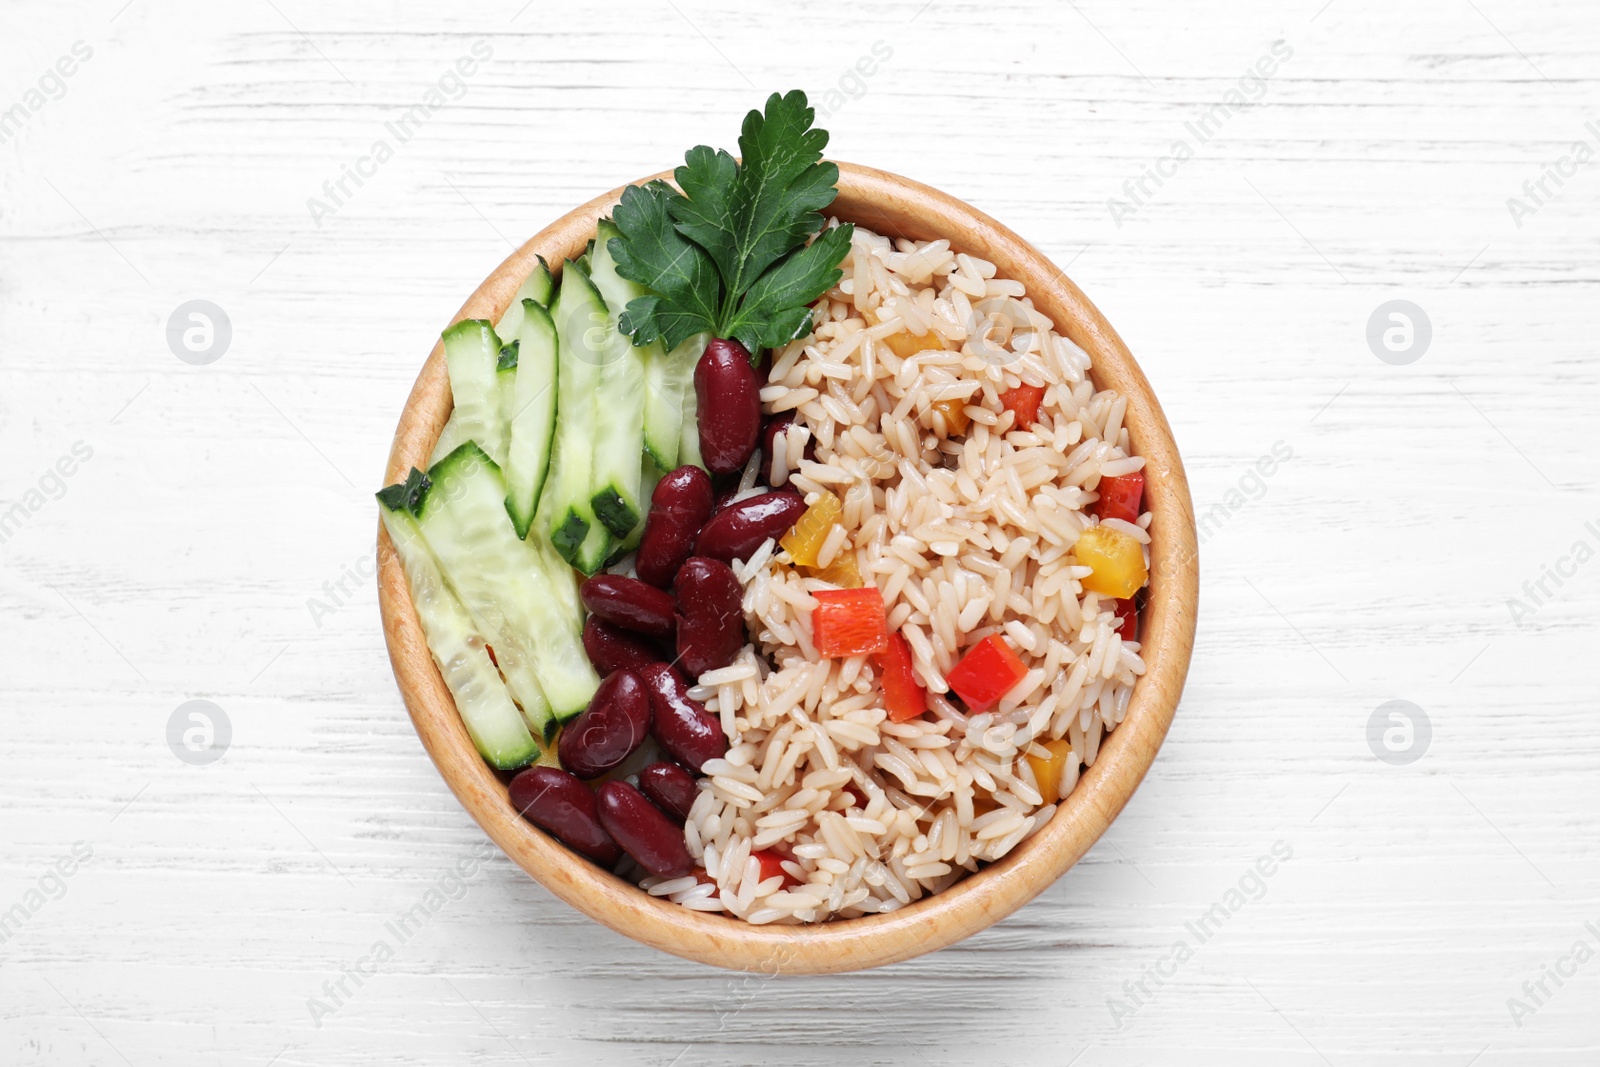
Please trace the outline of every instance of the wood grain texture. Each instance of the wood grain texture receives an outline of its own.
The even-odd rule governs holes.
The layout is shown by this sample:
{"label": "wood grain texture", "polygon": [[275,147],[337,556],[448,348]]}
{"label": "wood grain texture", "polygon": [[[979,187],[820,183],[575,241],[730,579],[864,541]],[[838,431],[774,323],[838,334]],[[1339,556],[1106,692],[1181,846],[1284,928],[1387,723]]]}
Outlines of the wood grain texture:
{"label": "wood grain texture", "polygon": [[[0,909],[9,908],[79,838],[95,855],[0,951],[0,1060],[25,1064],[667,1064],[1010,1063],[1588,1067],[1600,1049],[1593,961],[1517,1026],[1506,1004],[1600,919],[1598,567],[1590,560],[1517,626],[1506,605],[1600,521],[1600,462],[1591,427],[1600,404],[1600,168],[1582,166],[1519,228],[1505,204],[1569,150],[1600,110],[1600,16],[1582,0],[1178,4],[1165,0],[894,0],[881,4],[626,0],[610,6],[229,5],[15,1],[0,16],[0,112],[82,39],[95,53],[0,151],[0,502],[10,508],[80,439],[94,454],[0,548]],[[674,162],[689,144],[731,142],[739,115],[772,88],[835,88],[878,40],[894,52],[829,119],[831,156],[917,177],[993,215],[1067,270],[1137,353],[1181,445],[1203,531],[1202,617],[1184,702],[1148,778],[1108,833],[1064,878],[1008,919],[946,951],[860,975],[749,980],[655,953],[584,918],[497,857],[318,1027],[307,1006],[484,837],[443,784],[407,720],[386,658],[372,579],[372,500],[420,353],[494,264],[576,202]],[[320,226],[306,206],[481,38],[494,56]],[[1281,39],[1295,55],[1119,228],[1106,208]],[[1144,973],[1281,838],[1295,853],[1252,901],[1159,987]],[[235,328],[228,354],[206,368],[179,363],[163,336],[171,309],[196,296],[222,305]],[[232,720],[233,748],[209,768],[180,764],[165,744],[167,717],[188,698],[214,700]],[[1415,701],[1433,721],[1432,748],[1408,768],[1376,761],[1363,733],[1374,708],[1395,697]],[[1369,315],[1392,298],[1414,300],[1433,320],[1432,348],[1410,367],[1380,363],[1364,340]],[[1106,1000],[1142,978],[1155,995],[1118,1026]],[[1251,467],[1280,440],[1294,455],[1258,487]]]}
{"label": "wood grain texture", "polygon": [[[946,194],[907,178],[843,163],[831,215],[893,237],[949,240],[952,248],[994,263],[1000,277],[1022,281],[1038,309],[1092,358],[1095,383],[1128,398],[1127,424],[1134,453],[1146,459],[1145,507],[1152,512],[1150,580],[1140,633],[1146,672],[1135,685],[1125,719],[1101,747],[1098,758],[1043,830],[1005,857],[946,890],[895,912],[805,927],[755,926],[728,916],[696,912],[646,894],[568,850],[521,818],[510,804],[505,787],[476,751],[427,646],[401,564],[385,529],[377,530],[379,603],[396,680],[424,745],[453,792],[495,843],[556,896],[620,933],[687,959],[767,977],[848,972],[900,962],[956,943],[1012,913],[1052,884],[1099,839],[1144,778],[1171,724],[1189,667],[1198,609],[1198,550],[1192,505],[1182,462],[1157,398],[1115,330],[1061,271],[1010,230]],[[576,258],[594,236],[596,220],[611,211],[622,196],[620,187],[565,214],[509,256],[470,296],[456,316],[497,321],[540,257],[553,265]],[[442,342],[434,345],[402,413],[384,479],[392,484],[428,462],[452,405]]]}

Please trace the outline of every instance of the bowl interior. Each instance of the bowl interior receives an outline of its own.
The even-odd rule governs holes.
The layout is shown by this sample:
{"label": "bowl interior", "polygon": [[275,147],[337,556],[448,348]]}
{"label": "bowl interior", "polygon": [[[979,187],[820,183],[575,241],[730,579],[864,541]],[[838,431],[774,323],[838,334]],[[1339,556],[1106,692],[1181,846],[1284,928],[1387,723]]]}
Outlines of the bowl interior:
{"label": "bowl interior", "polygon": [[[1115,389],[1129,399],[1126,421],[1134,451],[1146,458],[1146,507],[1152,512],[1151,585],[1142,622],[1146,674],[1136,684],[1125,721],[1103,741],[1097,760],[1046,826],[1006,857],[939,893],[892,913],[806,926],[754,926],[723,915],[691,911],[649,895],[567,850],[512,811],[504,785],[475,751],[428,651],[394,550],[380,526],[379,602],[396,679],[419,735],[450,788],[495,843],[547,889],[585,914],[644,944],[707,964],[770,973],[831,973],[879,966],[942,948],[1003,918],[1045,889],[1083,855],[1121,810],[1149,767],[1174,715],[1193,645],[1198,578],[1196,537],[1187,480],[1169,426],[1141,371],[1111,326],[1063,273],[1022,239],[989,217],[948,195],[895,175],[842,163],[838,198],[830,213],[888,236],[950,240],[953,247],[996,263],[999,276],[1021,281],[1038,309],[1091,356],[1096,387]],[[485,280],[454,318],[498,319],[539,254],[554,266],[581,253],[599,219],[620,199],[620,188],[581,206],[533,237]],[[434,346],[402,414],[385,474],[387,484],[425,463],[451,410],[450,390],[440,344]]]}

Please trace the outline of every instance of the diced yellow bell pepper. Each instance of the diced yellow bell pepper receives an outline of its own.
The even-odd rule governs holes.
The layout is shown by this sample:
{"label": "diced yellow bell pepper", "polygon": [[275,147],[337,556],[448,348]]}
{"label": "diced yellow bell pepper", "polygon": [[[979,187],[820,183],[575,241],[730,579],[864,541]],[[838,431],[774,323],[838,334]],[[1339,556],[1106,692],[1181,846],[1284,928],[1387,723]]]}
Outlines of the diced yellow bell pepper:
{"label": "diced yellow bell pepper", "polygon": [[831,564],[827,568],[808,567],[807,571],[810,576],[826,581],[841,588],[862,588],[865,584],[860,573],[854,550],[847,545],[839,553]]}
{"label": "diced yellow bell pepper", "polygon": [[1033,773],[1044,803],[1048,804],[1056,802],[1059,798],[1060,785],[1067,759],[1071,756],[1072,749],[1070,741],[1063,739],[1042,743],[1042,747],[1048,750],[1049,757],[1041,757],[1030,754],[1026,757]]}
{"label": "diced yellow bell pepper", "polygon": [[919,336],[906,331],[901,331],[883,338],[882,343],[901,359],[906,359],[925,351],[938,351],[944,348],[943,339],[939,334],[932,332]]}
{"label": "diced yellow bell pepper", "polygon": [[780,547],[787,551],[795,564],[808,567],[814,566],[832,528],[842,515],[842,505],[838,498],[830,493],[822,493],[816,502],[811,504],[792,528],[779,542]]}
{"label": "diced yellow bell pepper", "polygon": [[1121,599],[1131,597],[1147,582],[1148,574],[1140,543],[1131,536],[1105,526],[1094,526],[1083,532],[1074,551],[1078,564],[1092,568],[1092,573],[1081,581],[1085,590]]}
{"label": "diced yellow bell pepper", "polygon": [[964,410],[966,403],[963,399],[950,399],[952,400],[936,401],[931,405],[933,409],[943,415],[947,436],[957,436],[965,434],[970,424],[971,420]]}

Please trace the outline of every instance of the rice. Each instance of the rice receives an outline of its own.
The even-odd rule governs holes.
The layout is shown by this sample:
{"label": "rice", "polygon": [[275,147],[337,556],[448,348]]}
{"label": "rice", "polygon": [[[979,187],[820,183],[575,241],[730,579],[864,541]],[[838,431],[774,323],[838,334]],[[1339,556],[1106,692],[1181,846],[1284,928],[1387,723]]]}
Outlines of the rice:
{"label": "rice", "polygon": [[[771,452],[745,470],[740,489],[749,493],[758,478],[789,485],[812,501],[833,492],[843,507],[817,561],[824,566],[853,558],[865,582],[881,590],[891,625],[907,639],[917,677],[929,691],[930,713],[909,722],[891,723],[871,658],[821,659],[811,645],[812,592],[830,585],[795,568],[787,553],[770,541],[737,568],[750,643],[732,665],[702,675],[690,692],[720,718],[731,746],[726,758],[710,762],[686,827],[686,842],[706,876],[642,882],[650,892],[696,910],[723,911],[757,924],[811,922],[895,911],[1004,856],[1046,823],[1126,712],[1134,683],[1144,670],[1139,643],[1122,639],[1110,599],[1084,590],[1072,547],[1096,519],[1088,513],[1101,478],[1141,470],[1145,461],[1130,453],[1125,398],[1090,383],[1088,356],[1033,307],[1020,282],[999,278],[994,265],[938,242],[892,241],[857,226],[840,283],[814,306],[813,333],[776,351],[760,396],[764,413],[794,412],[794,423]],[[1004,635],[1029,670],[992,710],[967,716],[949,701],[946,677],[967,648],[991,634]],[[1045,756],[1043,743],[1064,739],[1070,746],[1057,795],[1044,796],[1026,756]],[[1034,426],[1021,431],[999,395],[1024,385],[1045,391]],[[1148,513],[1136,523],[1106,520],[1149,550]],[[760,863],[762,849],[782,856],[782,876]],[[963,434],[948,433],[962,414],[970,421]]]}

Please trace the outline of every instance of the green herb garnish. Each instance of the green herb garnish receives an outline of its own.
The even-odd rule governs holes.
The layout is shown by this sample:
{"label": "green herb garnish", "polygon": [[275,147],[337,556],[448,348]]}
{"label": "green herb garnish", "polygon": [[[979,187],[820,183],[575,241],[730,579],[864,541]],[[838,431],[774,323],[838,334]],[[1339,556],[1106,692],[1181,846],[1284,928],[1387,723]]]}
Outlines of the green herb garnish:
{"label": "green herb garnish", "polygon": [[739,138],[740,162],[724,151],[699,146],[690,150],[674,175],[683,192],[660,180],[626,190],[612,218],[622,234],[608,245],[620,275],[653,291],[628,303],[619,325],[638,346],[660,339],[669,350],[700,331],[740,341],[753,355],[805,335],[811,322],[811,305],[841,279],[840,263],[849,250],[853,225],[824,230],[809,246],[805,241],[823,227],[822,211],[835,199],[838,167],[821,159],[829,135],[813,127],[814,115],[802,90],[769,97],[764,111],[750,111]]}

